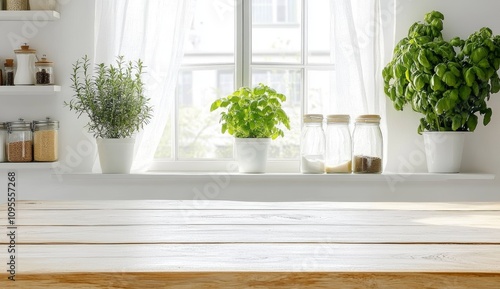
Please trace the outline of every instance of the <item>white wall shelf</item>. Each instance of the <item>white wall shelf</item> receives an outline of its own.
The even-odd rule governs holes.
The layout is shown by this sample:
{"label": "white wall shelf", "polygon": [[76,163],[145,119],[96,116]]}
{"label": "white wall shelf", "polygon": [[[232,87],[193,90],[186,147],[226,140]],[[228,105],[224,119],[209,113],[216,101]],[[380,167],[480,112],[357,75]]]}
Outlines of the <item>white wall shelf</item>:
{"label": "white wall shelf", "polygon": [[56,11],[46,10],[48,11],[0,11],[0,21],[54,21],[60,19],[60,13]]}
{"label": "white wall shelf", "polygon": [[58,166],[59,162],[33,162],[17,163],[13,163],[7,162],[5,163],[0,163],[0,170],[10,170],[31,169],[44,169],[42,170],[55,168]]}
{"label": "white wall shelf", "polygon": [[31,96],[46,95],[50,95],[61,91],[61,86],[55,85],[43,86],[29,85],[27,86],[0,86],[0,97],[6,96],[10,96],[17,95],[15,96],[24,95]]}

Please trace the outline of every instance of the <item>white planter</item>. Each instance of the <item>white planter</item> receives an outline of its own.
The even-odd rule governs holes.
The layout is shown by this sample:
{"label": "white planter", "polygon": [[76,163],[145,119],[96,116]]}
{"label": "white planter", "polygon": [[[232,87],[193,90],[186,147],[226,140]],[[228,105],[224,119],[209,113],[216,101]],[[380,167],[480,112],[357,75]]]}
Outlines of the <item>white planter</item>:
{"label": "white planter", "polygon": [[129,174],[132,165],[135,141],[135,138],[111,139],[100,139],[96,139],[96,140],[102,173],[107,174]]}
{"label": "white planter", "polygon": [[267,156],[268,148],[270,144],[271,140],[270,138],[235,138],[235,142],[236,158],[239,168],[239,172],[246,173],[264,173],[266,169],[267,161]]}
{"label": "white planter", "polygon": [[465,136],[468,132],[423,132],[424,139],[424,143],[427,161],[428,173],[456,173],[460,172],[461,163]]}

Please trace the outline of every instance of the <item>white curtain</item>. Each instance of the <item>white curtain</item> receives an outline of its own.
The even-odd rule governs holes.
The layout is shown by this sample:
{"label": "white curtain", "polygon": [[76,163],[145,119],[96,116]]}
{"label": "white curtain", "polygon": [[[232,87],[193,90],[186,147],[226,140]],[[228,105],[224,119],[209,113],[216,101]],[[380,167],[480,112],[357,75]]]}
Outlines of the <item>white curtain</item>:
{"label": "white curtain", "polygon": [[139,172],[147,169],[154,157],[155,152],[168,118],[170,109],[174,103],[174,91],[179,67],[182,60],[184,40],[192,19],[194,3],[197,0],[97,0],[96,4],[95,35],[95,63],[114,63],[118,55],[124,55],[125,59],[134,61],[138,59],[142,60],[146,66],[144,78],[147,96],[151,99],[154,111],[152,121],[137,136],[136,149],[132,171]]}
{"label": "white curtain", "polygon": [[380,114],[385,120],[385,96],[383,92],[383,84],[381,76],[381,71],[388,59],[384,54],[384,45],[391,45],[395,13],[395,0],[390,1],[384,0],[330,0],[332,19],[332,26],[334,31],[332,39],[332,53],[335,57],[336,73],[335,101],[333,101],[331,110],[337,113],[348,113],[354,116],[362,114]]}

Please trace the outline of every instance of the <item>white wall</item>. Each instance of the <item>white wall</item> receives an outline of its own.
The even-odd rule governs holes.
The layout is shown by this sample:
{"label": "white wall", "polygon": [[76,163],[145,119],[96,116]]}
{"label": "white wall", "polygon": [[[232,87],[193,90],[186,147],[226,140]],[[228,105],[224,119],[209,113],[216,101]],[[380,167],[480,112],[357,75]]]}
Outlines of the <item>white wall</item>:
{"label": "white wall", "polygon": [[[119,198],[134,199],[148,198],[153,199],[201,199],[208,198],[275,201],[284,200],[383,201],[500,201],[500,180],[487,180],[477,181],[465,180],[424,182],[410,181],[403,177],[384,179],[377,181],[347,181],[340,179],[296,178],[248,178],[222,175],[206,176],[132,177],[128,178],[93,176],[54,175],[48,170],[19,170],[19,198],[24,199],[111,199]],[[27,119],[43,118],[48,115],[61,121],[60,140],[62,169],[67,172],[90,172],[95,152],[88,137],[83,131],[84,120],[76,120],[76,115],[61,104],[72,96],[69,80],[72,62],[85,54],[92,56],[93,40],[94,0],[72,0],[61,7],[61,20],[49,23],[29,35],[27,42],[40,53],[44,53],[55,62],[56,82],[62,85],[63,91],[55,98],[34,98],[2,99],[0,103],[0,121],[12,120],[22,116]],[[423,18],[424,14],[431,10],[439,10],[445,14],[445,36],[450,37],[457,35],[464,37],[483,26],[488,26],[500,35],[500,25],[496,15],[500,7],[495,0],[484,1],[446,0],[437,1],[427,0],[398,0],[396,39],[402,38],[412,23]],[[388,169],[392,171],[411,172],[425,172],[425,165],[420,137],[416,133],[419,116],[408,110],[404,112],[395,112],[388,101],[388,137],[385,141],[389,144]],[[500,101],[496,94],[490,103],[494,112],[492,121],[488,127],[478,126],[477,130],[467,138],[463,172],[480,172],[500,175],[499,157],[494,149],[500,140]],[[0,26],[0,34],[4,39],[10,34],[24,35],[28,22],[3,22]],[[7,55],[13,57],[13,47],[9,41],[0,41],[0,58],[2,62]],[[6,187],[6,170],[0,172],[0,190]],[[2,196],[0,202],[6,201]]]}

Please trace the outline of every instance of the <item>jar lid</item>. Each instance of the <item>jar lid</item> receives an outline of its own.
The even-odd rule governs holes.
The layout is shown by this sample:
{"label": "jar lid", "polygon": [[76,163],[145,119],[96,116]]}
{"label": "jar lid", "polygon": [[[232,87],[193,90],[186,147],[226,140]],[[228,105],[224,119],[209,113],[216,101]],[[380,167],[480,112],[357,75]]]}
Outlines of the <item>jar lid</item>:
{"label": "jar lid", "polygon": [[33,121],[33,125],[38,127],[43,126],[53,126],[57,128],[59,127],[59,121],[53,120],[52,120],[48,117],[45,119],[47,120]]}
{"label": "jar lid", "polygon": [[43,56],[40,61],[35,62],[35,65],[40,66],[52,66],[53,64],[53,62],[47,60],[46,55],[43,55]]}
{"label": "jar lid", "polygon": [[7,123],[3,122],[0,122],[0,130],[4,130],[7,129]]}
{"label": "jar lid", "polygon": [[12,59],[8,59],[4,60],[6,61],[4,65],[6,67],[13,67],[14,65],[14,60]]}
{"label": "jar lid", "polygon": [[303,117],[303,122],[306,123],[321,123],[323,120],[323,115],[321,114],[305,114]]}
{"label": "jar lid", "polygon": [[327,123],[349,123],[350,121],[350,116],[348,115],[337,114],[333,115],[328,115],[327,118]]}
{"label": "jar lid", "polygon": [[31,122],[27,122],[23,120],[25,119],[19,119],[18,121],[10,122],[7,123],[8,130],[11,131],[31,130],[32,125]]}
{"label": "jar lid", "polygon": [[30,50],[29,45],[26,44],[21,46],[21,49],[17,49],[13,51],[17,54],[35,54],[36,52],[36,50],[35,49],[31,49]]}
{"label": "jar lid", "polygon": [[370,114],[366,114],[368,115],[361,115],[356,118],[356,123],[380,123],[381,118],[380,115]]}

